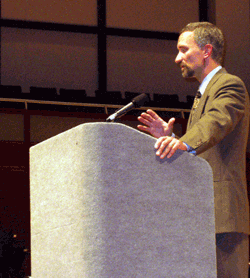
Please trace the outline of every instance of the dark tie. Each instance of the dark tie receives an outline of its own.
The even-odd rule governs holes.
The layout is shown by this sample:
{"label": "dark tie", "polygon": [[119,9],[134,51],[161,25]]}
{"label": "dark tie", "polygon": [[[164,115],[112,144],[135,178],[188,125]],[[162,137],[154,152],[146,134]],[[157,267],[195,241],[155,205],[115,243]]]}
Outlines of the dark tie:
{"label": "dark tie", "polygon": [[201,93],[198,91],[196,94],[193,105],[193,109],[196,109],[197,108],[201,97]]}
{"label": "dark tie", "polygon": [[195,96],[193,105],[191,111],[189,118],[188,128],[190,125],[191,127],[191,125],[193,118],[194,113],[196,109],[197,108],[201,97],[201,93],[199,91],[195,94],[197,95]]}

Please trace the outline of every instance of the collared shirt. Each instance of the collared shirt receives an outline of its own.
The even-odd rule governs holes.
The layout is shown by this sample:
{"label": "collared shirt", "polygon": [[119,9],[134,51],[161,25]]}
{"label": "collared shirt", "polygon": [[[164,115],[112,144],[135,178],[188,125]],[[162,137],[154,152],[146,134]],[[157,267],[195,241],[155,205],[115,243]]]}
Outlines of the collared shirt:
{"label": "collared shirt", "polygon": [[[202,82],[199,87],[199,93],[200,91],[201,95],[203,95],[209,83],[213,77],[222,67],[223,66],[219,66],[214,69],[206,76]],[[187,147],[187,152],[191,153],[195,155],[196,155],[196,151],[190,146],[184,142],[183,142]]]}
{"label": "collared shirt", "polygon": [[217,67],[210,72],[204,79],[202,82],[199,87],[199,91],[201,94],[202,95],[203,95],[205,91],[207,86],[213,77],[222,67],[223,66],[219,66]]}

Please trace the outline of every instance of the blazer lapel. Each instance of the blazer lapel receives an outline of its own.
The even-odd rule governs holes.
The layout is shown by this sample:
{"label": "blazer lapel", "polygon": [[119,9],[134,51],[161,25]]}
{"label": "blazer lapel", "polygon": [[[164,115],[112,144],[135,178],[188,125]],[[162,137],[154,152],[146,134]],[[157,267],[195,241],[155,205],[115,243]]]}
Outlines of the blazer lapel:
{"label": "blazer lapel", "polygon": [[[223,68],[217,72],[210,81],[208,85],[199,102],[198,106],[194,112],[193,113],[191,111],[190,116],[190,117],[188,121],[187,129],[190,129],[193,125],[195,123],[200,119],[207,101],[209,94],[211,88],[218,79],[222,74],[226,73],[226,70]],[[192,118],[191,116],[191,112],[192,114]],[[192,109],[193,111],[193,108]]]}
{"label": "blazer lapel", "polygon": [[206,88],[205,92],[204,92],[203,96],[207,98],[208,96],[208,94],[211,88],[214,84],[221,76],[223,74],[227,73],[227,71],[223,68],[219,70],[213,77],[210,81]]}

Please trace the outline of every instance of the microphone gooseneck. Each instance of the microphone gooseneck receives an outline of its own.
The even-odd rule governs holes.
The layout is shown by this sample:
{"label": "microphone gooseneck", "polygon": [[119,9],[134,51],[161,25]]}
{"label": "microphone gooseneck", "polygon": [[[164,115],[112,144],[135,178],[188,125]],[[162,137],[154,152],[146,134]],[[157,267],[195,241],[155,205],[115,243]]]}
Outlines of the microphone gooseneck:
{"label": "microphone gooseneck", "polygon": [[114,122],[114,121],[122,116],[131,110],[135,108],[138,108],[142,106],[149,101],[149,98],[147,94],[143,93],[144,94],[141,94],[132,99],[132,100],[130,103],[118,110],[113,114],[109,116],[106,120],[106,122]]}

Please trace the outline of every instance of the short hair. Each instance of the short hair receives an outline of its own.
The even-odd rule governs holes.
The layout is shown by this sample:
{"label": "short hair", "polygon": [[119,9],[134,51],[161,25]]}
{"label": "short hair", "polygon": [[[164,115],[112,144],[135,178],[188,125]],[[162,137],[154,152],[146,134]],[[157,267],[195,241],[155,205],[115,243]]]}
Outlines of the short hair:
{"label": "short hair", "polygon": [[207,44],[211,44],[213,47],[212,56],[210,57],[214,58],[212,59],[220,64],[222,64],[224,56],[224,36],[221,30],[216,26],[211,23],[207,22],[193,22],[195,23],[190,23],[188,24],[181,30],[180,35],[185,32],[189,31],[194,33],[194,39],[200,48],[202,48]]}

